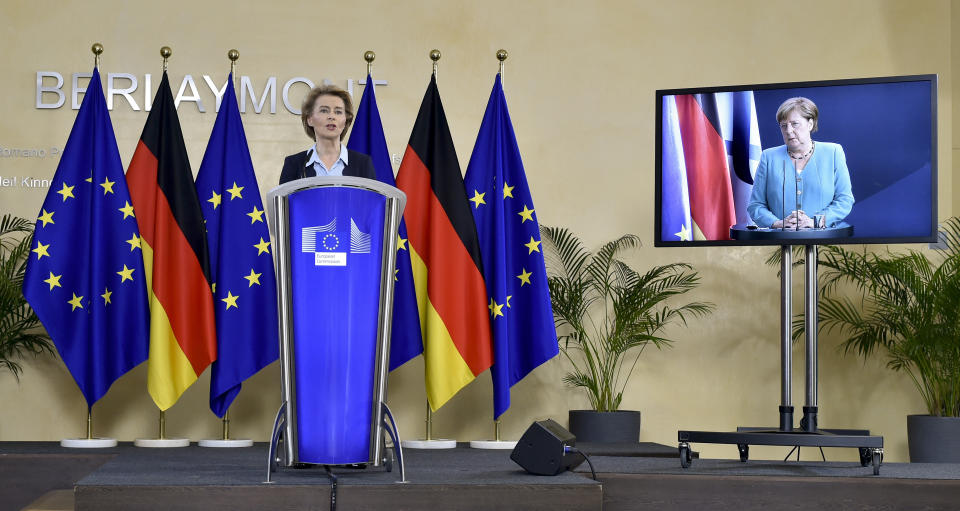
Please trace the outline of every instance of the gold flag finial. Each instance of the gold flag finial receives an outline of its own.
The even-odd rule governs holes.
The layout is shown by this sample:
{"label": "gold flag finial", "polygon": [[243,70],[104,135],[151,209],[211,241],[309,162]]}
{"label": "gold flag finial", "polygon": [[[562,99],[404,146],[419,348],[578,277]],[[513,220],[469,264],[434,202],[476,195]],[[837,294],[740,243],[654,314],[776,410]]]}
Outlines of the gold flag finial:
{"label": "gold flag finial", "polygon": [[239,58],[239,52],[235,49],[230,49],[227,54],[228,58],[231,62],[231,73],[236,79],[236,62]]}
{"label": "gold flag finial", "polygon": [[499,72],[501,80],[501,86],[503,85],[504,75],[504,61],[508,58],[508,53],[505,49],[501,49],[496,52],[496,57],[499,62]]}
{"label": "gold flag finial", "polygon": [[363,55],[364,59],[367,63],[367,74],[372,76],[372,64],[376,57],[375,52],[368,50]]}
{"label": "gold flag finial", "polygon": [[100,56],[103,52],[104,49],[102,44],[98,43],[94,43],[91,48],[92,53],[95,55],[95,68],[99,69],[100,60]]}
{"label": "gold flag finial", "polygon": [[167,62],[168,58],[172,55],[172,50],[169,46],[164,46],[160,49],[160,53],[163,59],[163,72],[167,72]]}
{"label": "gold flag finial", "polygon": [[439,49],[434,49],[430,51],[429,56],[433,63],[433,75],[436,76],[438,69],[438,62],[441,57],[441,53]]}

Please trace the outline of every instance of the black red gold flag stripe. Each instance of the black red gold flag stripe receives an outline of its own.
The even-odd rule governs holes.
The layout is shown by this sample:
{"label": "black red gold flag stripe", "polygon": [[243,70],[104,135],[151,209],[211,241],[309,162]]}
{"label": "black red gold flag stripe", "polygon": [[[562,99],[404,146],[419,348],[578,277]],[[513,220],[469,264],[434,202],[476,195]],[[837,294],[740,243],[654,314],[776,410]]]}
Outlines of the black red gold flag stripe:
{"label": "black red gold flag stripe", "polygon": [[128,186],[141,233],[145,270],[147,275],[151,322],[148,367],[148,391],[158,407],[163,411],[174,404],[182,394],[216,358],[216,333],[207,249],[203,218],[168,78],[164,73],[150,113],[126,175]]}
{"label": "black red gold flag stripe", "polygon": [[474,378],[492,365],[493,359],[486,293],[477,234],[453,143],[435,80],[433,76],[426,92],[397,176],[397,186],[407,194],[406,217],[411,259],[423,334],[427,398],[432,409],[436,410]]}

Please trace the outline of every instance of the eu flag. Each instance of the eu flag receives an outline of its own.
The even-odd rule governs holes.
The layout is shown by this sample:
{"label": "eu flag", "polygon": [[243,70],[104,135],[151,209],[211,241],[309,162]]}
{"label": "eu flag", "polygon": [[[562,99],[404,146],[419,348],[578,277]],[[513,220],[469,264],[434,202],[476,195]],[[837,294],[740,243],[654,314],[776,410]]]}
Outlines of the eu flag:
{"label": "eu flag", "polygon": [[269,235],[262,202],[238,107],[231,73],[216,121],[196,179],[196,187],[205,220],[213,286],[217,337],[217,360],[211,365],[210,408],[218,417],[222,418],[240,390],[242,382],[278,358],[278,338],[276,288],[273,261],[269,249]]}
{"label": "eu flag", "polygon": [[[407,233],[405,221],[401,219],[399,230],[398,251],[396,261],[394,303],[392,322],[389,369],[393,370],[422,353],[423,347],[415,289],[412,275]],[[364,91],[355,119],[348,145],[349,149],[369,155],[373,162],[378,180],[392,186],[396,185],[375,96],[372,77],[368,74]]]}
{"label": "eu flag", "polygon": [[663,112],[662,129],[662,163],[663,167],[662,186],[661,240],[674,241],[693,241],[693,233],[688,183],[676,103],[674,96],[664,96],[662,108]]}
{"label": "eu flag", "polygon": [[24,295],[45,327],[90,407],[106,393],[114,381],[147,358],[149,316],[140,235],[127,187],[116,141],[103,93],[99,72],[96,67],[37,220],[23,287]]}
{"label": "eu flag", "polygon": [[480,243],[486,285],[489,296],[489,313],[494,345],[494,363],[491,369],[494,393],[494,418],[498,417],[510,407],[510,388],[538,366],[559,353],[543,256],[540,246],[540,231],[502,87],[499,73],[492,90],[465,177],[465,185],[471,203]]}

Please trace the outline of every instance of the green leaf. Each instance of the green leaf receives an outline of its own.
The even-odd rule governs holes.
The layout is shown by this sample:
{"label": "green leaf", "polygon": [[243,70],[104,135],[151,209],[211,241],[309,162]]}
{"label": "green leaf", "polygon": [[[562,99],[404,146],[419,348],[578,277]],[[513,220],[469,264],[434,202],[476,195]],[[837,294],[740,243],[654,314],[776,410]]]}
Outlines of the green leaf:
{"label": "green leaf", "polygon": [[[889,369],[904,372],[910,377],[925,403],[930,415],[960,417],[960,271],[960,219],[952,217],[942,225],[942,238],[947,249],[933,252],[910,251],[899,253],[889,251],[868,252],[865,247],[851,249],[835,246],[821,246],[818,257],[820,294],[818,331],[842,335],[841,350],[861,357],[884,356]],[[804,325],[795,319],[793,326],[793,338],[802,337]]]}
{"label": "green leaf", "polygon": [[563,379],[565,384],[585,389],[593,409],[600,411],[616,411],[622,402],[623,391],[633,373],[640,355],[647,345],[653,345],[659,349],[669,347],[673,341],[663,335],[664,330],[675,324],[686,324],[691,318],[707,316],[713,309],[713,304],[702,302],[674,303],[677,296],[693,290],[699,285],[699,276],[690,265],[683,263],[656,266],[641,274],[619,259],[622,253],[641,246],[639,236],[629,234],[604,244],[595,254],[587,250],[579,238],[566,229],[541,226],[550,293],[560,349],[573,368]]}
{"label": "green leaf", "polygon": [[28,356],[37,356],[54,353],[54,348],[50,339],[40,327],[39,320],[22,295],[22,286],[32,239],[33,226],[29,220],[6,214],[0,220],[0,369],[9,370],[18,380],[22,370],[21,361]]}

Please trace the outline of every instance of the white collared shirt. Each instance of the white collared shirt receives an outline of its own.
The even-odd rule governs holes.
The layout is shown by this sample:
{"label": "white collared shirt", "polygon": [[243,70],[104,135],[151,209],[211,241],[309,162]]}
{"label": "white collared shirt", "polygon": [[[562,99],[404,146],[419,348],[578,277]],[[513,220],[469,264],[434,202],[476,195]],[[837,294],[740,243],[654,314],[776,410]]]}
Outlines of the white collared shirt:
{"label": "white collared shirt", "polygon": [[341,144],[340,155],[336,162],[332,166],[332,168],[327,169],[324,163],[320,160],[316,146],[312,146],[308,151],[308,156],[305,167],[312,167],[318,176],[342,176],[344,168],[348,165],[348,152],[345,144]]}

